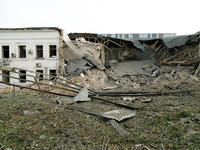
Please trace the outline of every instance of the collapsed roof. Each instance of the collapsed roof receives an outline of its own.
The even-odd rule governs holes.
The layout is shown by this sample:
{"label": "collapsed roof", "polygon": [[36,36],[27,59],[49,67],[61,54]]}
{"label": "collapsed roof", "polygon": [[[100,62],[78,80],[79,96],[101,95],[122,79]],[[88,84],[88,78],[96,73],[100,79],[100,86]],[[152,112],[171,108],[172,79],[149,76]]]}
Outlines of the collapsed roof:
{"label": "collapsed roof", "polygon": [[93,38],[105,38],[110,39],[117,42],[123,41],[130,42],[137,48],[143,51],[147,45],[145,44],[146,42],[151,43],[155,43],[155,41],[159,40],[161,42],[168,48],[180,47],[181,46],[186,44],[187,43],[197,43],[199,40],[200,32],[196,32],[198,33],[186,35],[174,36],[170,37],[154,38],[147,38],[139,39],[135,38],[129,39],[131,38],[126,38],[120,39],[122,38],[117,38],[105,37],[97,34],[83,33],[70,33],[69,36],[72,39],[76,37]]}

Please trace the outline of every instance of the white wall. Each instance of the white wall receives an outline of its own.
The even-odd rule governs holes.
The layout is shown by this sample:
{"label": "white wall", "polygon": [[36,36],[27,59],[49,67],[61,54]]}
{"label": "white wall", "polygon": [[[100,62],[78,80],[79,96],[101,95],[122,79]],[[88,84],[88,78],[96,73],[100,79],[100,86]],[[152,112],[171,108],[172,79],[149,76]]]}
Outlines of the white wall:
{"label": "white wall", "polygon": [[[13,31],[9,30],[11,31],[0,31],[0,59],[2,59],[2,46],[9,46],[9,55],[10,65],[3,66],[5,67],[3,68],[7,67],[9,68],[16,67],[28,70],[36,71],[37,70],[43,70],[43,73],[49,73],[49,70],[58,69],[58,61],[59,63],[58,52],[56,58],[50,58],[49,55],[49,45],[56,45],[57,49],[59,46],[59,36],[58,31],[52,30],[37,31],[19,30]],[[43,59],[36,59],[36,45],[43,45]],[[25,45],[26,47],[26,58],[19,58],[19,48],[17,48],[21,45]],[[9,83],[19,83],[19,81],[11,78]],[[12,58],[11,56],[12,52],[16,54],[16,58]],[[32,50],[34,54],[29,54],[27,50]],[[35,63],[41,63],[41,67],[37,67]],[[29,79],[33,80],[33,78],[27,77],[27,79]],[[16,77],[19,77],[19,74],[15,74]],[[0,76],[0,80],[2,81],[2,76]],[[11,75],[15,75],[12,72]],[[44,71],[47,70],[47,72]],[[31,74],[34,75],[36,74]]]}

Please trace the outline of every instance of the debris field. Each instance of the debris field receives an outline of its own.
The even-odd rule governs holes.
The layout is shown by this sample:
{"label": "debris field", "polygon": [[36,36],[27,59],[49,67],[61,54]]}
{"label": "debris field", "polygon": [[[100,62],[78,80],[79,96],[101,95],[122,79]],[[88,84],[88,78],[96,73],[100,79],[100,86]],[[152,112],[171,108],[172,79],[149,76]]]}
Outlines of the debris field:
{"label": "debris field", "polygon": [[[58,76],[48,75],[37,72],[36,76],[30,74],[34,71],[26,70],[26,76],[33,77],[35,80],[27,80],[27,85],[20,84],[6,83],[0,80],[0,83],[7,84],[9,88],[0,90],[0,149],[74,149],[125,150],[142,149],[147,150],[164,149],[199,149],[200,145],[200,91],[199,87],[200,83],[199,46],[199,32],[193,35],[172,37],[172,38],[142,40],[129,40],[101,37],[95,36],[95,40],[91,41],[82,34],[69,34],[71,41],[63,41],[63,47],[57,50],[61,56],[58,73]],[[23,74],[16,71],[21,68],[6,68],[1,67],[0,70],[8,71],[18,74]],[[8,76],[11,78],[20,79],[14,76]],[[9,75],[1,74],[4,77]],[[71,57],[67,56],[70,52]],[[43,76],[49,76],[44,79]]]}

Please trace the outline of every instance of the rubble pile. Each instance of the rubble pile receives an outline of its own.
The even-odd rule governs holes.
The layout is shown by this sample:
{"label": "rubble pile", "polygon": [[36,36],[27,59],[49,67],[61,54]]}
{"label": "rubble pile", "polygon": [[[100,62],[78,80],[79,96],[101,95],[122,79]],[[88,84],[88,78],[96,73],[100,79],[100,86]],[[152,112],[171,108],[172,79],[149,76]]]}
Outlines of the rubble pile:
{"label": "rubble pile", "polygon": [[75,83],[88,88],[91,89],[100,89],[106,87],[110,85],[110,82],[108,81],[108,77],[105,72],[100,70],[101,69],[91,69],[93,70],[88,70],[83,73],[79,74],[81,75],[75,78],[71,79],[71,82]]}

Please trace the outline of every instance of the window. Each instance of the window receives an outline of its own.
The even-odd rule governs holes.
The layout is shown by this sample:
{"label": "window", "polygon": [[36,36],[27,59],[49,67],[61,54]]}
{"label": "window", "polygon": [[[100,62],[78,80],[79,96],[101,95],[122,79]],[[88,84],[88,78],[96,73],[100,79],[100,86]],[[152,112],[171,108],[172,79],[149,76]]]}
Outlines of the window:
{"label": "window", "polygon": [[36,48],[36,52],[37,58],[39,58],[43,57],[43,45],[37,45]]}
{"label": "window", "polygon": [[152,36],[152,38],[156,38],[157,36],[157,34],[153,33]]}
{"label": "window", "polygon": [[26,58],[26,46],[19,46],[19,58]]}
{"label": "window", "polygon": [[[43,70],[37,70],[35,71],[39,73],[36,73],[37,81],[40,81],[44,79],[42,79],[43,77]],[[41,73],[42,73],[42,74],[41,75]]]}
{"label": "window", "polygon": [[115,34],[111,34],[111,37],[114,38],[115,38]]}
{"label": "window", "polygon": [[140,33],[139,38],[148,38],[148,34],[141,34]]}
{"label": "window", "polygon": [[129,34],[129,38],[133,38],[133,34]]}
{"label": "window", "polygon": [[9,46],[2,46],[2,54],[3,58],[9,58]]}
{"label": "window", "polygon": [[49,46],[50,52],[50,57],[52,57],[56,56],[57,51],[56,50],[56,45],[51,45]]}
{"label": "window", "polygon": [[139,34],[133,34],[133,38],[139,38]]}
{"label": "window", "polygon": [[[49,70],[49,74],[52,76],[57,76],[56,71],[57,70]],[[50,80],[54,80],[56,78],[54,77],[50,77]]]}
{"label": "window", "polygon": [[[20,71],[18,72],[23,74],[19,74],[19,76],[20,80],[18,80],[22,83],[25,83],[26,81],[25,82],[26,78],[26,74],[25,76],[26,72],[27,71],[22,70],[18,70]],[[22,79],[24,80],[21,80]]]}

